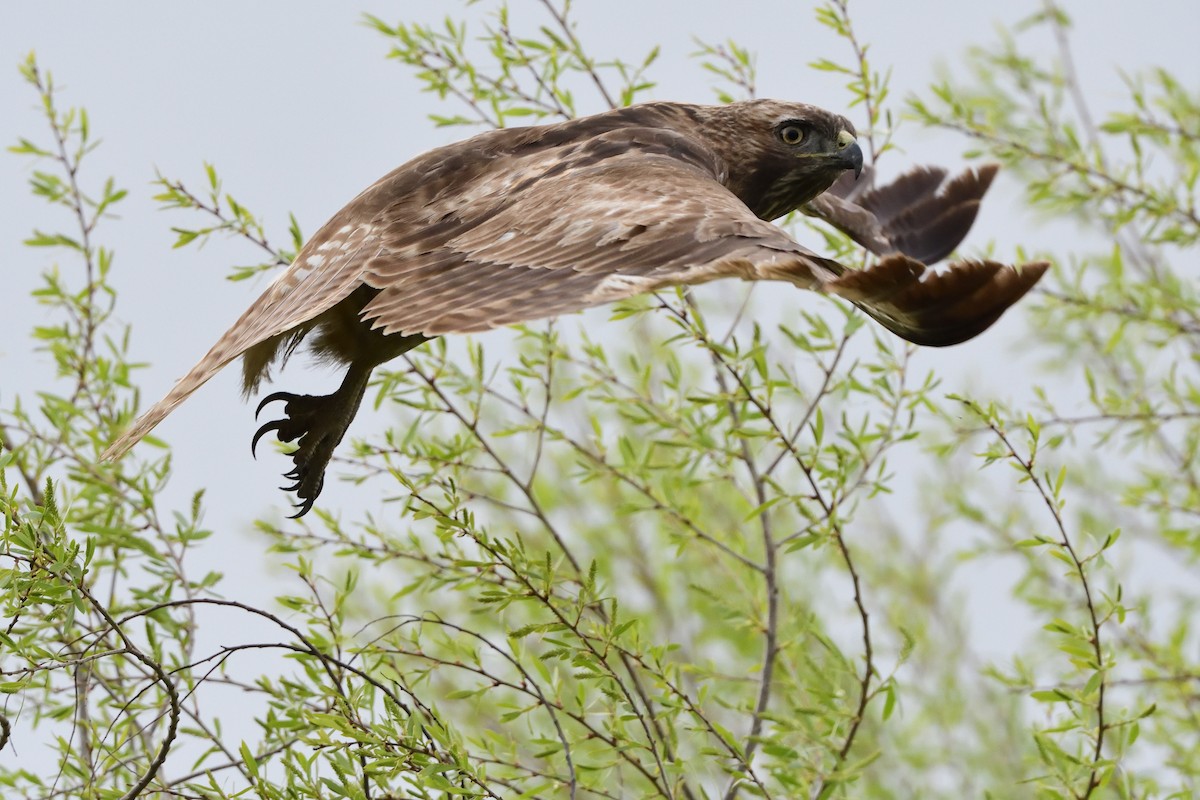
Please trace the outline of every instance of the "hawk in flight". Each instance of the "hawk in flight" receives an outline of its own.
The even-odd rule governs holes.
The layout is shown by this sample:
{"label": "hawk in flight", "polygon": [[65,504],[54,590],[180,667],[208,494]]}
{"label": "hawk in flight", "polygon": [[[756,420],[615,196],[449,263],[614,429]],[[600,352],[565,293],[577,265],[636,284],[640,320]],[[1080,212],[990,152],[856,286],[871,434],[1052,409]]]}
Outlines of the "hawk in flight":
{"label": "hawk in flight", "polygon": [[[991,165],[947,180],[944,169],[921,167],[880,188],[858,179],[864,160],[851,123],[844,117],[804,104],[759,100],[716,106],[654,102],[545,126],[491,131],[419,156],[378,180],[337,213],[308,241],[291,264],[162,400],[149,409],[101,457],[117,459],[226,364],[241,355],[247,395],[305,339],[318,359],[346,366],[345,379],[330,396],[271,393],[258,407],[284,400],[283,417],[259,428],[251,446],[271,430],[280,441],[297,443],[291,472],[299,517],[309,510],[322,488],[326,466],[359,407],[373,369],[435,336],[479,331],[571,312],[666,287],[730,277],[780,281],[848,299],[895,334],[918,344],[944,347],[981,333],[1036,283],[1049,265],[1038,262],[1017,268],[989,261],[956,261],[940,272],[926,267],[946,257],[968,232],[996,169]],[[872,267],[856,271],[807,249],[770,222],[798,208],[826,220],[880,257]]]}

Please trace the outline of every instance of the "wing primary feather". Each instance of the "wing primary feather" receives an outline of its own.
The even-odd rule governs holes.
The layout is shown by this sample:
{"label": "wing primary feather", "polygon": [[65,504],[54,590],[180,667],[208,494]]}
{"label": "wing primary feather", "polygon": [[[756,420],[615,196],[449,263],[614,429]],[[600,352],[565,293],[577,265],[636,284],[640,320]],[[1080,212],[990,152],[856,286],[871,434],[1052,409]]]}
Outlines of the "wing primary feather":
{"label": "wing primary feather", "polygon": [[916,344],[941,347],[963,342],[983,332],[1034,286],[1050,266],[1047,262],[1033,262],[1017,268],[992,261],[966,261],[953,263],[945,271],[935,272],[904,255],[892,255],[867,270],[848,272],[824,285],[824,290],[852,301],[892,332]]}
{"label": "wing primary feather", "polygon": [[875,254],[883,256],[899,253],[927,264],[933,264],[950,255],[970,230],[977,215],[981,199],[989,188],[998,170],[998,165],[986,164],[975,169],[966,170],[947,182],[945,168],[924,166],[912,169],[887,185],[858,191],[840,179],[829,191],[813,200],[805,207],[806,211],[827,221]]}
{"label": "wing primary feather", "polygon": [[232,360],[241,354],[242,350],[232,347],[233,335],[238,330],[236,326],[221,338],[195,366],[160,400],[138,417],[131,427],[127,430],[102,453],[101,460],[108,461],[118,459],[144,437],[178,406]]}

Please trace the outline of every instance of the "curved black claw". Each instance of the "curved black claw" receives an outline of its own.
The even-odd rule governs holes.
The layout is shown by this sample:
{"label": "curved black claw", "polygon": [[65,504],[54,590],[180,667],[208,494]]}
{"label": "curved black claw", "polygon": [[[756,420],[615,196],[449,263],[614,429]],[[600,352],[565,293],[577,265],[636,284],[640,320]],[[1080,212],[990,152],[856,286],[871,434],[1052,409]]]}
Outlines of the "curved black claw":
{"label": "curved black claw", "polygon": [[256,408],[255,417],[257,419],[264,407],[272,402],[279,401],[289,401],[301,396],[286,392],[279,391],[273,393],[262,399]]}
{"label": "curved black claw", "polygon": [[304,515],[310,511],[316,498],[320,493],[323,486],[324,475],[323,473],[318,476],[318,480],[315,489],[310,495],[306,497],[298,491],[296,496],[301,499],[300,503],[294,504],[294,507],[298,509],[296,514],[290,516],[289,519],[296,519]]}
{"label": "curved black claw", "polygon": [[256,410],[256,417],[266,405],[277,400],[285,402],[282,418],[269,421],[259,427],[252,438],[251,449],[254,454],[258,443],[267,433],[274,432],[277,441],[297,444],[296,449],[288,455],[293,461],[294,467],[283,475],[287,479],[295,482],[291,485],[280,487],[283,491],[295,493],[298,501],[295,505],[299,511],[293,518],[301,516],[309,511],[323,488],[324,472],[353,414],[353,409],[346,409],[346,395],[341,393],[324,396],[299,395],[285,392],[276,392],[263,399]]}
{"label": "curved black claw", "polygon": [[251,448],[252,457],[256,458],[256,448],[258,443],[262,436],[271,431],[280,429],[285,424],[286,420],[281,419],[266,423],[257,430],[252,439]]}

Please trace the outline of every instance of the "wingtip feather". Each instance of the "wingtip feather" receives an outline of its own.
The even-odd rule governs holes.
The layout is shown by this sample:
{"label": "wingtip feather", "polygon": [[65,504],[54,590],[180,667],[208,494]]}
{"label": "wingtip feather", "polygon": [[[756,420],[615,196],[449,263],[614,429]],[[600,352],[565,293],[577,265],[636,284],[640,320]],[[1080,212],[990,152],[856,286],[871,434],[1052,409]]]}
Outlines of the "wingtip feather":
{"label": "wingtip feather", "polygon": [[892,332],[915,344],[942,347],[964,342],[982,333],[1034,286],[1050,267],[1048,261],[1033,262],[1016,267],[992,261],[966,261],[953,263],[946,271],[936,272],[903,255],[888,256],[871,269],[845,274],[825,285],[825,290],[851,300]]}

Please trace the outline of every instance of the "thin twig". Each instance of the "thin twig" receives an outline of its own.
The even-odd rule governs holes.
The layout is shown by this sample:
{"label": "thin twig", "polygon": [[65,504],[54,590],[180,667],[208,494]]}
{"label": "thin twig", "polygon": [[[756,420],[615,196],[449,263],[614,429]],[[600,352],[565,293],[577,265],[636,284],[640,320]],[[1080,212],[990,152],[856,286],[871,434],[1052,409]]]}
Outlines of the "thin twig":
{"label": "thin twig", "polygon": [[95,599],[80,581],[75,588],[90,604],[98,615],[102,617],[112,631],[121,639],[127,653],[147,667],[154,675],[156,680],[165,690],[169,699],[168,727],[157,753],[144,773],[134,785],[123,795],[121,800],[133,800],[139,796],[155,778],[165,762],[176,736],[181,712],[180,700],[176,688],[159,663],[146,656],[132,641],[106,608]]}
{"label": "thin twig", "polygon": [[[1101,674],[1097,703],[1097,731],[1088,784],[1082,795],[1075,795],[1080,800],[1087,800],[1099,786],[1101,778],[1099,764],[1102,758],[1106,731],[1108,727],[1105,717],[1105,698],[1108,684],[1101,637],[1101,622],[1097,612],[1085,566],[1085,560],[1080,558],[1068,534],[1059,508],[1051,492],[1035,471],[1032,454],[1028,460],[1019,454],[1002,428],[991,419],[985,416],[989,427],[1007,450],[1007,456],[1015,462],[1035,488],[1052,516],[1060,537],[1059,544],[1068,554],[1083,590],[1091,627],[1090,643],[1095,661],[1095,670]],[[968,406],[978,414],[984,416],[983,410],[968,402]]]}
{"label": "thin twig", "polygon": [[570,6],[570,0],[564,0],[562,12],[557,8],[551,0],[541,0],[543,6],[547,9],[569,41],[573,49],[573,53],[591,79],[609,109],[614,109],[619,106],[611,97],[603,80],[597,71],[591,59],[586,56],[583,48],[574,31],[574,27],[569,22],[567,18]]}

